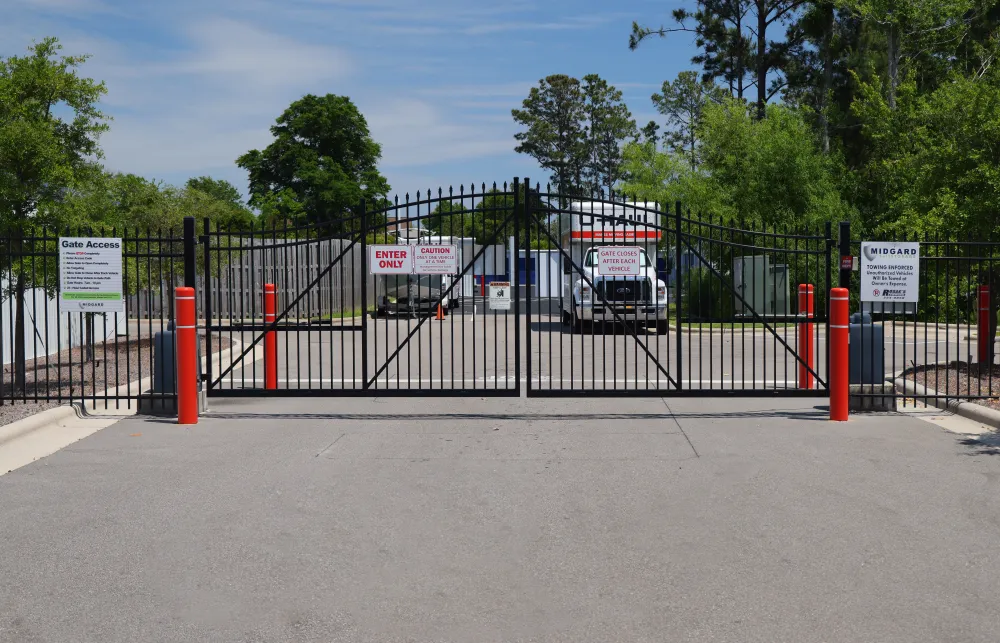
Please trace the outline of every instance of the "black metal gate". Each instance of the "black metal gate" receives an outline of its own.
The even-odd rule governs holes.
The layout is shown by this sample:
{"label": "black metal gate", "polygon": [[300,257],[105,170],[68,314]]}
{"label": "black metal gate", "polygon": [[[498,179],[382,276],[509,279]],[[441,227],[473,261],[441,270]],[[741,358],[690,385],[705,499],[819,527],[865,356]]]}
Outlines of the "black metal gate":
{"label": "black metal gate", "polygon": [[[203,293],[208,344],[225,343],[206,371],[209,395],[337,396],[342,395],[431,395],[520,396],[520,299],[514,295],[511,307],[497,310],[489,304],[488,282],[510,280],[512,251],[523,214],[518,185],[494,186],[459,190],[360,205],[352,215],[324,222],[237,231],[213,228],[206,222],[202,243],[206,278]],[[455,275],[373,274],[369,249],[402,245],[455,245],[461,258]],[[264,347],[266,334],[273,333],[277,343],[277,389],[265,390],[264,372],[269,366]],[[275,319],[266,323],[263,316],[263,284],[275,284],[277,303]]]}
{"label": "black metal gate", "polygon": [[[833,261],[830,229],[799,234],[720,222],[632,200],[562,195],[516,179],[509,185],[442,191],[360,206],[352,214],[327,221],[236,231],[206,226],[202,238],[205,282],[202,286],[210,362],[206,373],[209,395],[441,395],[520,396],[524,381],[528,396],[598,395],[823,395],[826,388],[826,311]],[[371,262],[371,254],[402,247],[451,246],[459,261],[447,274],[426,274],[417,269],[390,275]],[[277,346],[277,389],[265,391],[265,340],[270,332]],[[273,322],[263,319],[263,284],[275,284],[277,305]],[[799,283],[814,286],[815,307],[810,316],[795,297]]]}
{"label": "black metal gate", "polygon": [[[830,228],[800,234],[735,225],[683,214],[679,204],[668,213],[658,204],[612,197],[574,198],[539,189],[533,190],[526,253],[532,257],[538,274],[526,300],[528,396],[610,395],[615,396],[825,395],[827,376],[826,334],[827,305],[833,262]],[[799,309],[798,284],[812,285],[814,309]],[[626,255],[617,267],[613,263],[615,254]]]}

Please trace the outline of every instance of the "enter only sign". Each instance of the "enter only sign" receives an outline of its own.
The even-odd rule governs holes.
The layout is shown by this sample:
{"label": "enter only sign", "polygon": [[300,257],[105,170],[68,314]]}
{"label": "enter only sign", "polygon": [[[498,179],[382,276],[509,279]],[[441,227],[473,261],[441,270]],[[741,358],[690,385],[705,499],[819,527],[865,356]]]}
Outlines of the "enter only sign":
{"label": "enter only sign", "polygon": [[641,262],[642,252],[640,248],[629,246],[611,246],[598,248],[598,267],[601,275],[641,275]]}
{"label": "enter only sign", "polygon": [[371,245],[369,249],[369,266],[371,274],[411,274],[413,270],[413,257],[412,246],[402,245]]}

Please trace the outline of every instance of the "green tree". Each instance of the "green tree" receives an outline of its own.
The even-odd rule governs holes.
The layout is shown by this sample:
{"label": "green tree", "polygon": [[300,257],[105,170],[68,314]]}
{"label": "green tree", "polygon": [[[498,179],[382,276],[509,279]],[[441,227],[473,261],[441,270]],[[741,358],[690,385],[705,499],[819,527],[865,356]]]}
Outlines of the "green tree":
{"label": "green tree", "polygon": [[[60,226],[71,222],[46,220],[35,215],[47,211],[46,205],[60,201],[67,189],[84,174],[93,171],[92,159],[101,157],[99,137],[107,128],[107,118],[96,106],[106,91],[105,85],[76,73],[88,56],[61,56],[61,47],[56,38],[47,38],[32,45],[27,56],[14,56],[0,61],[0,227],[11,239],[9,246],[10,255],[0,265],[5,265],[15,303],[14,340],[15,387],[23,391],[25,383],[25,340],[24,299],[25,289],[38,283],[30,263],[21,257],[31,252],[21,236],[22,227],[30,223]],[[37,284],[50,289],[52,284]]]}
{"label": "green tree", "polygon": [[244,204],[243,199],[237,188],[227,181],[206,176],[189,179],[182,194],[187,203],[183,206],[192,211],[199,211],[198,218],[207,217],[213,224],[226,228],[245,230],[249,228],[256,220],[252,211]]}
{"label": "green tree", "polygon": [[[788,31],[784,40],[774,38],[775,29],[793,21],[799,10],[807,4],[807,0],[697,0],[695,12],[682,9],[674,11],[674,19],[681,26],[673,29],[663,28],[650,28],[633,23],[629,45],[634,51],[645,38],[657,35],[663,37],[672,32],[683,31],[694,32],[702,52],[691,60],[704,66],[707,79],[713,80],[720,77],[738,82],[742,79],[743,70],[751,63],[753,71],[752,86],[756,87],[757,118],[765,118],[766,112],[765,105],[784,88],[786,83],[780,72],[786,64],[789,50],[795,45],[796,31]],[[740,84],[737,97],[742,98],[744,87]],[[735,61],[736,69],[732,69],[725,63]],[[687,27],[688,21],[693,21],[695,26]],[[753,36],[748,40],[747,31]]]}
{"label": "green tree", "polygon": [[619,186],[619,192],[632,200],[658,203],[664,211],[669,211],[675,202],[680,202],[696,216],[700,213],[728,216],[733,214],[730,204],[724,197],[726,192],[718,188],[709,175],[700,169],[692,169],[686,157],[668,150],[659,150],[654,144],[635,142],[626,145],[623,150],[623,166],[628,176]]}
{"label": "green tree", "polygon": [[511,110],[515,122],[527,129],[514,135],[517,146],[514,151],[532,156],[542,168],[552,173],[552,179],[560,193],[568,195],[579,194],[584,182],[584,174],[588,159],[584,122],[586,117],[583,94],[580,81],[565,75],[553,75],[540,80],[538,87],[533,87],[520,109]]}
{"label": "green tree", "polygon": [[[864,125],[864,132],[871,148],[871,159],[859,173],[859,182],[876,205],[862,212],[864,232],[897,236],[942,235],[947,239],[986,239],[1000,235],[1000,157],[1000,74],[992,70],[984,75],[966,76],[958,73],[931,93],[920,93],[914,80],[905,80],[898,87],[896,108],[892,108],[879,78],[863,86],[853,109]],[[943,286],[955,297],[960,273],[965,272],[980,283],[1000,284],[1000,265],[973,260],[959,263],[952,271],[953,280]],[[995,347],[997,318],[1000,311],[1000,298],[992,297],[991,347]],[[950,256],[961,257],[966,252],[976,253],[980,248],[957,246],[949,249]]]}
{"label": "green tree", "polygon": [[786,225],[795,228],[824,221],[834,221],[846,216],[847,211],[840,197],[836,179],[837,171],[834,161],[819,150],[812,132],[799,111],[779,105],[768,105],[766,120],[755,120],[743,105],[732,100],[720,105],[710,105],[705,110],[701,131],[701,151],[704,168],[718,189],[723,191],[734,213],[739,216],[763,225]]}
{"label": "green tree", "polygon": [[674,28],[648,28],[633,22],[629,43],[630,49],[634,50],[647,38],[654,35],[665,37],[668,33],[685,32],[694,33],[696,45],[700,51],[691,59],[693,63],[703,68],[702,80],[707,83],[721,82],[727,86],[731,96],[742,100],[746,91],[754,86],[750,73],[754,68],[753,44],[747,35],[751,0],[699,0],[693,12],[682,8],[673,11],[673,17],[678,26]]}
{"label": "green tree", "polygon": [[271,128],[274,141],[262,151],[252,150],[238,159],[237,164],[249,172],[250,205],[273,211],[266,216],[294,216],[295,224],[316,223],[323,232],[336,235],[356,228],[358,223],[353,210],[363,199],[372,202],[385,197],[390,187],[377,168],[382,148],[371,137],[366,120],[349,98],[330,94],[321,97],[308,95],[290,105]]}
{"label": "green tree", "polygon": [[623,177],[621,145],[623,141],[635,138],[638,134],[636,123],[624,102],[622,92],[611,86],[597,75],[591,74],[583,78],[583,94],[587,124],[585,131],[588,160],[586,166],[587,186],[593,193],[605,188],[610,191]]}
{"label": "green tree", "polygon": [[653,94],[652,101],[659,112],[667,117],[668,125],[672,128],[664,137],[665,142],[671,149],[687,158],[692,169],[696,169],[698,165],[697,149],[699,124],[705,108],[709,103],[722,103],[726,93],[711,82],[698,79],[696,72],[687,71],[680,73],[673,82],[665,81],[662,87],[662,93]]}
{"label": "green tree", "polygon": [[467,236],[471,223],[470,210],[460,201],[446,200],[438,203],[430,214],[422,220],[422,224],[425,229],[435,234],[446,236]]}

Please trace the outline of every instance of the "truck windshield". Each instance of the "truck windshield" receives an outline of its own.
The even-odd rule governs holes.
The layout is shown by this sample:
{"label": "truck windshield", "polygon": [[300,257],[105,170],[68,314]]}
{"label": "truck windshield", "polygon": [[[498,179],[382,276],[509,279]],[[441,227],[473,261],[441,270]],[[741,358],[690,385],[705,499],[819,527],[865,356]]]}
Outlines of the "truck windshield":
{"label": "truck windshield", "polygon": [[[589,251],[585,260],[585,267],[594,267],[598,265],[599,261],[599,252],[595,248]],[[641,251],[641,256],[640,263],[641,267],[645,268],[651,265],[645,251]]]}

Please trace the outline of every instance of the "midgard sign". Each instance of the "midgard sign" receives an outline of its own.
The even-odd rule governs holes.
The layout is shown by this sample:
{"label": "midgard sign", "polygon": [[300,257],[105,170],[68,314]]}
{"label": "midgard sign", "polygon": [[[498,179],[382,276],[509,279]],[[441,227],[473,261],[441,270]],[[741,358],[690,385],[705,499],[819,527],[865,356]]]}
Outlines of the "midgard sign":
{"label": "midgard sign", "polygon": [[911,242],[861,242],[861,302],[894,302],[917,303],[919,295],[919,243]]}
{"label": "midgard sign", "polygon": [[117,238],[76,238],[60,237],[59,242],[59,303],[61,312],[74,312],[125,313],[122,289],[122,240]]}

